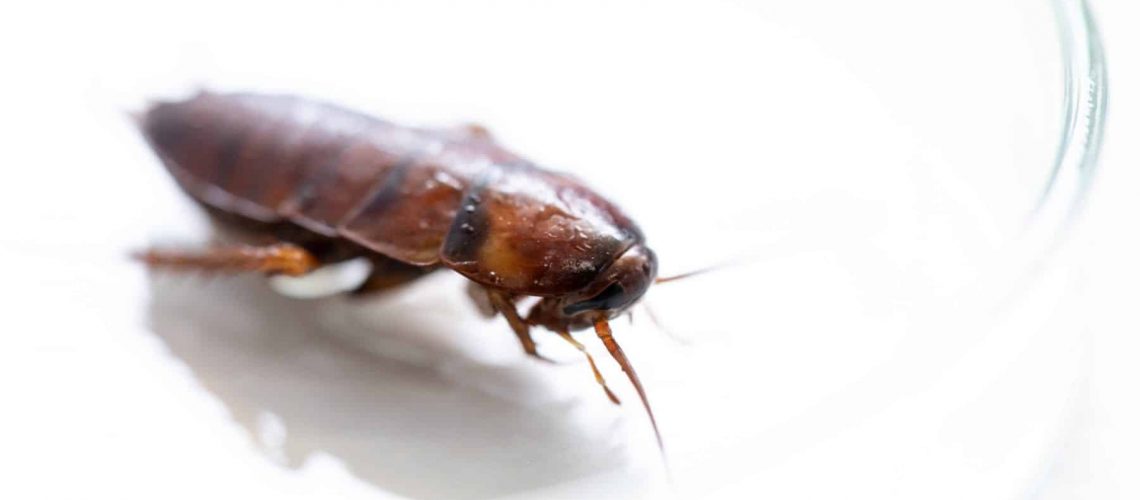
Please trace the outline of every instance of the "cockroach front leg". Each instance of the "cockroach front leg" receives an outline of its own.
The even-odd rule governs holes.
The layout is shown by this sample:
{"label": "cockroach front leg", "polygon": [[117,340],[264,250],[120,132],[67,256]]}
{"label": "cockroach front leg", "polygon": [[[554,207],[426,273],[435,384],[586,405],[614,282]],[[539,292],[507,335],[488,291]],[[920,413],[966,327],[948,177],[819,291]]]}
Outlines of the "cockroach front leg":
{"label": "cockroach front leg", "polygon": [[319,261],[305,249],[289,243],[276,243],[271,245],[261,246],[236,245],[230,246],[222,246],[195,251],[148,249],[133,256],[152,268],[164,268],[191,271],[208,271],[228,273],[247,272],[259,272],[267,274],[280,274],[290,276],[298,276],[308,273],[320,265]]}
{"label": "cockroach front leg", "polygon": [[577,349],[584,354],[588,362],[598,384],[600,384],[608,398],[615,404],[622,404],[619,399],[607,385],[593,358],[589,353],[584,345],[572,337],[569,332],[563,331],[558,331],[557,334],[562,338],[571,344]]}
{"label": "cockroach front leg", "polygon": [[510,297],[503,293],[498,291],[487,289],[487,295],[491,303],[492,307],[506,318],[510,326],[517,336],[524,350],[527,354],[540,360],[549,362],[552,361],[537,352],[536,345],[530,333],[530,326],[520,317],[514,304]]}

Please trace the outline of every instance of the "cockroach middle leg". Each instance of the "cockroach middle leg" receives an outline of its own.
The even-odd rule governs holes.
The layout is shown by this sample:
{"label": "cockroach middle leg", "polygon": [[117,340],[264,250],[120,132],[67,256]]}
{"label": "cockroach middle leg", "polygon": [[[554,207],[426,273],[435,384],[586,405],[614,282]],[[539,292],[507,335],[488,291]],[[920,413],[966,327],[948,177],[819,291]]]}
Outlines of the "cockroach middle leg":
{"label": "cockroach middle leg", "polygon": [[517,336],[525,352],[529,355],[543,361],[551,362],[551,360],[539,354],[536,345],[530,332],[530,326],[520,317],[514,304],[509,297],[500,292],[488,289],[487,294],[492,306],[506,318],[510,326]]}
{"label": "cockroach middle leg", "polygon": [[585,346],[576,340],[567,332],[560,331],[556,333],[584,354],[592,370],[596,380],[601,386],[612,403],[620,405],[621,403],[619,399],[607,385],[592,356],[590,355]]}
{"label": "cockroach middle leg", "polygon": [[164,268],[191,271],[208,271],[228,273],[245,272],[256,272],[294,276],[304,275],[320,265],[318,259],[302,247],[287,243],[276,243],[271,245],[261,246],[236,245],[214,247],[196,251],[180,250],[151,249],[137,253],[133,256],[152,268]]}

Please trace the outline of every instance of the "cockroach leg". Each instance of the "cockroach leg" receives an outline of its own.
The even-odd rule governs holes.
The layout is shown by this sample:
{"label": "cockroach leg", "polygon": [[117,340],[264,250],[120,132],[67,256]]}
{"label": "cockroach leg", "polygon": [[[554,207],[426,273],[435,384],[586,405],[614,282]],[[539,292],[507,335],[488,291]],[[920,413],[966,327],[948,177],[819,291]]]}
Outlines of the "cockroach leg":
{"label": "cockroach leg", "polygon": [[510,326],[517,336],[525,352],[529,355],[537,359],[548,362],[552,362],[551,360],[539,354],[537,351],[536,345],[530,333],[530,326],[520,317],[512,300],[505,294],[501,292],[488,289],[487,294],[491,302],[492,306],[506,318]]}
{"label": "cockroach leg", "polygon": [[603,318],[599,318],[594,321],[595,331],[615,361],[620,365],[638,394],[642,402],[653,427],[659,449],[664,453],[663,442],[651,407],[643,387],[636,372],[621,348],[614,339],[607,320]]}
{"label": "cockroach leg", "polygon": [[559,331],[556,333],[584,354],[592,370],[596,380],[601,386],[609,399],[615,404],[621,405],[621,401],[611,390],[607,385],[592,356],[590,355],[585,346],[576,340],[566,331]]}
{"label": "cockroach leg", "polygon": [[152,268],[165,268],[190,271],[194,270],[231,273],[244,272],[257,272],[295,276],[306,274],[320,265],[319,261],[304,248],[288,243],[277,243],[265,246],[250,246],[244,245],[222,246],[196,251],[168,250],[151,249],[133,254],[134,258],[141,261]]}

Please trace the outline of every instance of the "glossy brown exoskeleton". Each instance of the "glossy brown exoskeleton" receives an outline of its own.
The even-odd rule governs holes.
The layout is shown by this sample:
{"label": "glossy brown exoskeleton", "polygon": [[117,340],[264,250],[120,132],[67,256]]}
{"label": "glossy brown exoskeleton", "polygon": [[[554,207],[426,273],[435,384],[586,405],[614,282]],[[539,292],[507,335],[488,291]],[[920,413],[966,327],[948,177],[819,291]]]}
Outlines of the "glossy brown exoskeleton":
{"label": "glossy brown exoskeleton", "polygon": [[[638,377],[611,333],[608,322],[638,301],[656,277],[657,263],[640,230],[622,211],[569,175],[545,170],[498,145],[482,127],[470,126],[452,129],[408,128],[327,104],[286,96],[202,93],[185,101],[155,104],[138,118],[143,134],[181,187],[220,221],[270,237],[275,242],[264,247],[240,246],[212,248],[197,252],[150,249],[139,257],[152,266],[302,275],[322,265],[364,256],[373,262],[373,272],[357,293],[387,288],[440,268],[454,269],[482,288],[494,309],[505,316],[527,353],[538,357],[529,327],[542,326],[586,351],[568,332],[592,327],[633,383],[652,421],[653,415]],[[524,316],[515,310],[516,300],[527,295],[541,298]],[[587,355],[597,379],[613,402],[618,402]]]}

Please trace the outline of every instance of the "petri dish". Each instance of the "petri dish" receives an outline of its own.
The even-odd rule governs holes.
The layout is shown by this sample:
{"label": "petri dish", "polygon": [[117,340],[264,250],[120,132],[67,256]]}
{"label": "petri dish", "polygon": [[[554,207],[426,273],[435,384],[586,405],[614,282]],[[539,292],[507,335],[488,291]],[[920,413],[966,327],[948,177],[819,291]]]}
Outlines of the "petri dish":
{"label": "petri dish", "polygon": [[[280,463],[280,473],[224,480],[284,497],[333,487],[349,496],[464,497],[692,496],[739,496],[1017,497],[1049,486],[1051,468],[1079,416],[1083,342],[1070,279],[1074,264],[1053,258],[1095,175],[1107,95],[1105,60],[1087,4],[1071,0],[965,0],[944,5],[899,0],[772,2],[526,2],[509,0],[476,5],[453,2],[345,2],[322,8],[261,2],[213,8],[205,1],[180,23],[128,23],[108,39],[91,94],[103,104],[200,87],[298,93],[327,99],[405,123],[483,122],[502,142],[552,168],[571,171],[623,206],[641,223],[667,274],[730,260],[722,271],[658,287],[645,298],[663,329],[637,309],[633,324],[614,327],[649,390],[666,441],[672,480],[667,480],[645,418],[635,404],[611,408],[583,366],[537,367],[520,356],[505,325],[481,319],[464,298],[461,280],[445,274],[365,303],[337,297],[300,303],[276,296],[256,280],[210,285],[206,295],[154,281],[148,291],[150,324],[176,366],[188,366],[200,392],[221,403],[234,425],[260,446],[249,459]],[[201,217],[160,174],[140,141],[128,171],[152,180],[150,224],[170,232],[171,216]],[[610,382],[631,402],[619,370],[602,366]],[[204,225],[181,225],[186,235],[204,235]],[[218,447],[198,442],[205,457]]]}

